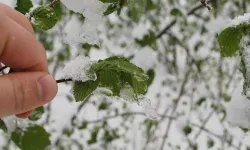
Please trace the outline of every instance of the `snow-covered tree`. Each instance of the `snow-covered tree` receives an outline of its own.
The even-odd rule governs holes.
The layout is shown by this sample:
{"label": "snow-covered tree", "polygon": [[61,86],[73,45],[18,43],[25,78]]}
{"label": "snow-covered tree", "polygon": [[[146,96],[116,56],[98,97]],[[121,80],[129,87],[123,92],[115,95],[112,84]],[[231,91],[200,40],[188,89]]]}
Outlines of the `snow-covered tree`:
{"label": "snow-covered tree", "polygon": [[[99,0],[0,0],[27,16],[33,26],[38,38],[46,49],[48,58],[50,73],[58,80],[59,90],[57,97],[49,104],[36,110],[29,118],[24,120],[13,117],[8,117],[0,119],[0,141],[1,149],[14,149],[18,147],[24,150],[60,149],[64,150],[170,150],[202,150],[209,149],[222,150],[237,149],[241,150],[250,149],[248,130],[250,126],[250,108],[249,93],[250,83],[249,44],[250,10],[250,0]],[[7,66],[1,69],[2,74],[8,73]]]}

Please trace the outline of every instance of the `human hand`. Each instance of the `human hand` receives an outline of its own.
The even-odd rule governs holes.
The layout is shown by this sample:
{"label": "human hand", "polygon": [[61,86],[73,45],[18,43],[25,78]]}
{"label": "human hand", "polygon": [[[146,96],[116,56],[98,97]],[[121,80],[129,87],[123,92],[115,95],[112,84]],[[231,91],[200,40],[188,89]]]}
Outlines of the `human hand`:
{"label": "human hand", "polygon": [[24,118],[28,117],[32,110],[47,103],[54,98],[57,92],[57,85],[55,80],[48,74],[46,54],[45,50],[36,38],[32,27],[30,23],[26,17],[20,13],[12,9],[5,5],[0,3],[0,62],[4,63],[7,66],[11,67],[15,72],[7,75],[0,76],[0,118],[5,116],[14,115],[14,114],[19,117]]}

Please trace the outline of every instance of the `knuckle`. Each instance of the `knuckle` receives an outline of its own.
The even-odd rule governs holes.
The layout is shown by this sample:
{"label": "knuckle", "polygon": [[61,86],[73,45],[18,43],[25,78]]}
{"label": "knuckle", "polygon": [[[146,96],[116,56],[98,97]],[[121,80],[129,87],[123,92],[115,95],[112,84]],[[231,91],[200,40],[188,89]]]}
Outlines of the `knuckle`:
{"label": "knuckle", "polygon": [[12,92],[14,97],[13,100],[14,110],[17,112],[24,110],[25,103],[24,96],[25,95],[23,86],[21,82],[17,78],[12,75],[9,75],[10,80],[12,85],[12,90],[13,90]]}

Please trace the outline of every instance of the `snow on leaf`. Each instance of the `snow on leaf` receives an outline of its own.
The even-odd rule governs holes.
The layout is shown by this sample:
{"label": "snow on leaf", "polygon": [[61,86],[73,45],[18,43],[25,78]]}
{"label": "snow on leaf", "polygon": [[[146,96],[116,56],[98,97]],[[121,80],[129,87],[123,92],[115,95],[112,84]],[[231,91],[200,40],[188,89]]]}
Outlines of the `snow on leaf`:
{"label": "snow on leaf", "polygon": [[62,0],[62,3],[69,9],[75,12],[80,13],[85,17],[85,20],[83,25],[75,18],[70,22],[66,25],[66,30],[64,34],[64,42],[68,44],[85,43],[87,43],[93,45],[99,45],[99,39],[98,35],[97,30],[98,25],[102,22],[103,13],[104,13],[106,9],[106,5],[101,2],[102,1],[96,0]]}
{"label": "snow on leaf", "polygon": [[85,20],[84,24],[83,24],[74,16],[66,25],[63,32],[63,42],[67,44],[74,44],[83,43],[87,43],[91,45],[100,45],[99,37],[98,36],[97,29],[96,25],[93,25],[93,24],[90,20],[86,19]]}
{"label": "snow on leaf", "polygon": [[244,35],[248,33],[246,31],[250,29],[250,14],[244,14],[246,15],[236,17],[236,18],[231,21],[221,33],[219,33],[218,41],[223,55],[226,56],[234,56],[240,49],[240,43],[243,36]]}
{"label": "snow on leaf", "polygon": [[[91,68],[92,71],[96,73],[98,78],[101,77],[104,72],[108,73],[109,71],[114,72],[111,74],[116,75],[117,80],[119,81],[115,80],[108,85],[113,87],[110,90],[119,88],[119,92],[124,85],[128,83],[133,89],[136,94],[144,94],[147,90],[147,83],[148,77],[142,69],[133,64],[125,58],[121,57],[114,56],[104,60],[100,60],[99,62],[93,64]],[[109,78],[103,78],[103,80],[99,80],[100,83],[106,84],[108,83],[104,81]],[[115,93],[118,91],[112,91]]]}
{"label": "snow on leaf", "polygon": [[250,13],[245,13],[244,15],[238,16],[231,20],[227,26],[226,27],[226,28],[231,27],[236,27],[241,24],[250,23]]}
{"label": "snow on leaf", "polygon": [[136,93],[135,95],[134,91],[131,86],[127,84],[128,85],[125,85],[122,89],[121,87],[120,93],[120,97],[129,102],[133,102],[136,98]]}
{"label": "snow on leaf", "polygon": [[33,25],[42,30],[46,30],[45,31],[50,29],[54,27],[58,21],[58,19],[54,10],[54,9],[48,6],[41,6],[39,7],[38,7],[32,11],[30,15],[31,17],[31,21]]}
{"label": "snow on leaf", "polygon": [[92,63],[89,58],[81,55],[76,58],[76,59],[71,61],[66,64],[63,70],[63,74],[62,78],[67,79],[71,79],[75,81],[82,81],[82,82],[90,80],[96,80],[96,75],[95,73],[90,71],[90,70]]}
{"label": "snow on leaf", "polygon": [[138,105],[142,106],[146,115],[149,119],[156,120],[159,118],[159,117],[156,111],[152,106],[150,99],[147,98],[142,95],[139,95],[137,101]]}

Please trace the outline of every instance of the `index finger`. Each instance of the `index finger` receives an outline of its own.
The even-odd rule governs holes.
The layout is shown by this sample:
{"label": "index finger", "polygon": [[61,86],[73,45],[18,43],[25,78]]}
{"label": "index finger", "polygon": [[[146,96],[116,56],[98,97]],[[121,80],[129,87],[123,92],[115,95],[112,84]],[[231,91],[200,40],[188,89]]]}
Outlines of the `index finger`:
{"label": "index finger", "polygon": [[14,10],[10,7],[4,4],[1,4],[0,2],[0,11],[10,18],[17,22],[19,24],[27,30],[32,33],[34,33],[33,28],[31,24],[27,18],[28,17],[26,17],[22,14],[19,12]]}
{"label": "index finger", "polygon": [[28,71],[48,71],[47,68],[47,63],[46,54],[45,50],[40,43],[39,43],[34,35],[19,24],[4,14],[0,12],[0,32],[1,30],[0,37],[0,61],[1,61],[6,65],[12,68],[17,70]]}

